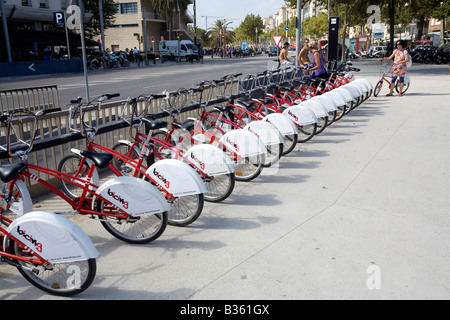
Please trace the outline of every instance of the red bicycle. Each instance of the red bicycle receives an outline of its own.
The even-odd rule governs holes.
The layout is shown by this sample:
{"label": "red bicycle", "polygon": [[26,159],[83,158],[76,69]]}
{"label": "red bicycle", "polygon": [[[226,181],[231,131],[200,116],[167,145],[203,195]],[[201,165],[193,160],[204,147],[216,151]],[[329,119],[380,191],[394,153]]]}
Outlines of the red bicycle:
{"label": "red bicycle", "polygon": [[[71,101],[70,112],[71,123],[69,130],[80,133],[87,138],[87,150],[94,154],[101,152],[111,155],[112,159],[104,168],[108,168],[117,176],[124,176],[141,177],[156,186],[170,205],[168,212],[168,225],[185,226],[195,221],[201,214],[204,203],[203,193],[207,191],[202,181],[195,171],[188,165],[179,161],[168,161],[148,167],[142,164],[152,150],[150,136],[146,137],[142,142],[143,146],[139,151],[126,145],[118,143],[112,149],[95,142],[95,135],[98,129],[88,124],[84,119],[85,109],[94,107],[97,111],[99,107],[95,100],[101,102],[109,96],[103,95],[93,100],[86,106],[82,106],[81,98]],[[62,172],[80,177],[86,177],[89,172],[89,159],[78,150],[72,149],[73,153],[64,157],[58,165],[58,170]],[[74,198],[79,196],[79,190],[65,179],[60,180],[62,189],[69,197]],[[79,115],[80,129],[74,128],[72,124]],[[93,182],[98,183],[98,172],[95,171]],[[160,122],[154,126],[161,127]],[[133,101],[137,98],[130,98],[129,101]]]}
{"label": "red bicycle", "polygon": [[[21,162],[9,165],[4,171],[2,180],[9,182],[8,194],[20,194],[24,204],[31,203],[25,184],[19,182],[28,179],[35,181],[45,187],[65,201],[72,207],[72,211],[63,211],[54,213],[76,213],[87,216],[101,222],[102,226],[113,236],[123,241],[131,243],[147,243],[156,239],[164,232],[167,224],[167,212],[170,208],[161,193],[153,186],[139,179],[130,177],[117,177],[109,180],[100,186],[94,183],[93,178],[97,168],[104,168],[108,166],[114,156],[106,153],[99,154],[87,151],[80,151],[81,155],[87,159],[86,165],[82,167],[86,174],[80,175],[81,170],[74,170],[71,174],[37,165],[26,163],[29,153],[32,149],[35,138],[35,131],[38,115],[31,113],[19,113],[10,115],[6,120],[8,139],[7,150],[11,157],[19,157]],[[21,137],[18,133],[12,130],[14,117],[32,118],[33,128],[30,132],[30,142],[25,144],[24,139],[20,140],[20,146],[13,145],[10,141],[11,137]],[[71,198],[49,182],[34,174],[34,172],[40,173],[72,185],[81,191],[78,197]],[[21,210],[19,201],[17,212],[23,214],[27,212],[24,206]],[[17,188],[17,193],[13,187]]]}
{"label": "red bicycle", "polygon": [[[373,95],[376,97],[378,96],[384,84],[386,83],[386,84],[389,89],[391,85],[392,73],[392,63],[389,63],[383,62],[381,67],[380,70],[381,79],[377,82],[373,91]],[[405,93],[408,89],[410,85],[410,80],[408,74],[406,74],[405,79],[405,81],[402,94],[403,93]],[[400,93],[400,86],[399,77],[397,77],[394,87],[397,93]]]}

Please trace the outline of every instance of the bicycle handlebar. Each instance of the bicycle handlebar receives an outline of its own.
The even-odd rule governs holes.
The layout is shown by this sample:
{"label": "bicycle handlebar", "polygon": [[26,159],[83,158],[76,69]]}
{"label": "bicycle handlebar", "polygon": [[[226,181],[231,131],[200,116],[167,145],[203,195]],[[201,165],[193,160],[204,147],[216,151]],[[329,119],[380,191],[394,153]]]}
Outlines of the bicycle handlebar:
{"label": "bicycle handlebar", "polygon": [[[35,112],[24,110],[14,110],[10,113],[5,113],[0,116],[0,121],[5,124],[6,128],[6,133],[7,141],[6,150],[3,146],[2,149],[8,152],[9,156],[13,157],[16,156],[20,157],[23,160],[25,160],[28,153],[32,150],[36,136],[37,128],[37,121],[38,117],[55,112],[61,111],[61,108],[54,108],[50,109],[45,109]],[[12,127],[12,118],[17,115],[22,115],[22,118],[29,117],[33,118],[33,123],[30,129],[30,139],[29,143],[25,141],[20,138],[19,134],[16,133]],[[11,146],[12,146],[11,142],[12,130],[17,139],[17,143],[27,147],[13,152]]]}
{"label": "bicycle handlebar", "polygon": [[[69,130],[75,132],[80,133],[84,137],[90,133],[96,134],[97,129],[92,126],[85,123],[84,118],[83,110],[85,108],[92,107],[97,108],[97,112],[99,109],[99,107],[102,101],[111,99],[115,97],[119,97],[121,93],[114,93],[112,94],[104,94],[97,97],[88,102],[83,108],[82,101],[82,97],[80,96],[75,99],[70,100],[69,115]],[[75,117],[77,110],[79,110],[80,124],[80,130],[73,128],[71,119]]]}

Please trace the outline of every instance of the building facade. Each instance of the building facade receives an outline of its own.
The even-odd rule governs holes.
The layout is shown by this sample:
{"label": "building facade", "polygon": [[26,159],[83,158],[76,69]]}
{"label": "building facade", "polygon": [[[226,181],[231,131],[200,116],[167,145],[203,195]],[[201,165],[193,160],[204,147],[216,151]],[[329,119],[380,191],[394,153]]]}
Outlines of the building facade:
{"label": "building facade", "polygon": [[[7,27],[5,31],[2,22],[0,26],[0,61],[7,61],[7,49],[9,46],[13,61],[22,61],[47,59],[58,59],[62,57],[66,57],[68,52],[71,57],[80,56],[81,39],[78,30],[69,30],[55,22],[55,13],[65,13],[73,0],[2,0],[2,10],[6,19]],[[174,10],[170,33],[166,17],[161,16],[153,9],[151,0],[116,0],[117,10],[114,25],[104,28],[105,50],[110,51],[123,51],[137,47],[144,51],[144,46],[149,50],[157,50],[160,39],[176,39],[177,32],[182,33],[182,39],[188,39],[193,40],[193,36],[188,32],[187,24],[193,23],[193,15],[188,11],[182,12]],[[85,39],[86,47],[102,50],[102,35],[97,35],[91,40]],[[93,17],[93,13],[85,12],[84,23],[88,23]]]}
{"label": "building facade", "polygon": [[[105,49],[115,52],[120,51],[127,51],[135,47],[142,51],[146,48],[149,51],[157,51],[160,40],[176,40],[176,33],[182,33],[182,39],[189,40],[194,40],[192,35],[188,31],[187,25],[194,22],[192,13],[188,10],[181,12],[174,9],[171,24],[167,23],[170,17],[162,16],[155,11],[150,0],[116,0],[118,8],[114,24],[105,29]],[[171,26],[171,33],[169,29],[170,24]]]}

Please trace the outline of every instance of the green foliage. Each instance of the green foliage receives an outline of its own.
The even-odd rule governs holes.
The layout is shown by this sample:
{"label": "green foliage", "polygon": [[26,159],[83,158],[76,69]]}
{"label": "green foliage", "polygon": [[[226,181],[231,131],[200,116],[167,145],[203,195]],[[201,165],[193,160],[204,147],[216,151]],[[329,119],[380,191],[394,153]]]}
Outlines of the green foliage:
{"label": "green foliage", "polygon": [[[100,20],[99,4],[98,0],[84,0],[83,2],[85,9],[93,14],[93,18],[90,23],[84,26],[84,29],[86,38],[93,39],[93,37],[100,35],[101,31]],[[117,6],[114,0],[103,0],[102,4],[103,14],[103,23],[105,28],[114,24],[114,17],[117,12]]]}
{"label": "green foliage", "polygon": [[306,18],[303,24],[303,28],[302,33],[305,37],[308,37],[314,39],[319,39],[323,37],[327,32],[328,28],[328,15],[325,13],[321,13],[316,17],[310,17]]}
{"label": "green foliage", "polygon": [[216,20],[214,24],[210,29],[208,32],[209,40],[208,44],[211,46],[219,45],[219,43],[217,39],[222,39],[220,35],[224,34],[223,42],[222,43],[228,44],[232,44],[235,38],[235,32],[231,30],[229,26],[232,22],[225,19],[221,20]]}
{"label": "green foliage", "polygon": [[246,16],[244,20],[236,30],[236,37],[238,40],[255,39],[256,37],[256,33],[257,31],[259,37],[264,31],[264,24],[262,19],[259,15],[255,16],[254,14],[250,14]]}

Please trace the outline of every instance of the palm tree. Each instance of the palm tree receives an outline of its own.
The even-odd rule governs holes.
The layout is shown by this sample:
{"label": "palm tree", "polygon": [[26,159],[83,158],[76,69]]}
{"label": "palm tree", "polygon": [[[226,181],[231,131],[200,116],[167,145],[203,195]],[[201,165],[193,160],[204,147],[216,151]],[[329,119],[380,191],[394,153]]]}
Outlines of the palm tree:
{"label": "palm tree", "polygon": [[[209,36],[211,40],[211,44],[213,47],[216,43],[217,39],[222,39],[222,45],[223,47],[225,43],[232,43],[234,40],[235,36],[235,32],[231,30],[229,26],[232,22],[225,19],[221,20],[216,20],[215,24],[212,26],[208,32]],[[221,38],[222,34],[224,35],[224,38]]]}
{"label": "palm tree", "polygon": [[166,17],[166,22],[168,26],[169,32],[169,39],[172,39],[173,27],[173,23],[174,11],[179,11],[184,12],[187,8],[190,3],[190,0],[152,0],[152,5],[154,9],[159,14]]}

